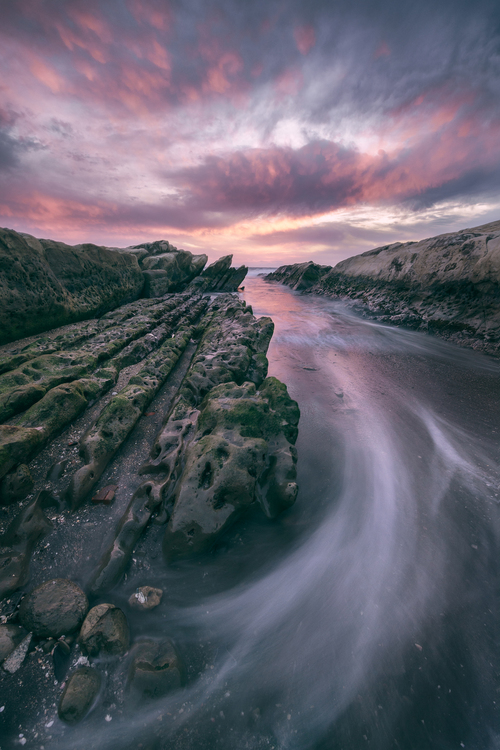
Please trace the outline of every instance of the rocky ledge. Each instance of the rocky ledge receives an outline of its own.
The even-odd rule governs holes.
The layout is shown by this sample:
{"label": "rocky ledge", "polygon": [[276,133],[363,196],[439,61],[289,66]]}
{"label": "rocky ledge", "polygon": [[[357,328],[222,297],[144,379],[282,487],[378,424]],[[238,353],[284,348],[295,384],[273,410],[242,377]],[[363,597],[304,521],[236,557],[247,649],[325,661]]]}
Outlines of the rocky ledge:
{"label": "rocky ledge", "polygon": [[40,239],[8,229],[0,229],[0,317],[2,324],[0,331],[0,344],[5,343],[70,323],[96,317],[136,299],[160,297],[167,293],[181,292],[193,281],[198,291],[236,291],[247,273],[247,267],[231,268],[232,255],[225,256],[204,270],[207,260],[206,254],[194,255],[188,251],[180,250],[164,240],[123,248],[109,248],[88,243],[72,246],[52,240]]}
{"label": "rocky ledge", "polygon": [[311,262],[281,267],[265,278],[271,281],[278,281],[294,289],[327,296],[352,299],[362,303],[364,311],[385,322],[431,332],[463,345],[496,355],[500,355],[500,221],[416,242],[396,243],[369,251],[338,263],[335,267],[323,266]]}
{"label": "rocky ledge", "polygon": [[[167,284],[182,285],[183,291],[132,300],[96,317],[11,343],[0,348],[0,673],[0,729],[3,737],[32,738],[52,727],[60,733],[92,711],[108,715],[111,706],[121,713],[167,692],[181,690],[194,665],[185,663],[173,638],[147,637],[137,618],[151,617],[149,610],[168,607],[154,572],[159,566],[168,571],[193,559],[202,560],[218,545],[220,549],[245,513],[273,519],[293,504],[297,495],[295,447],[300,412],[283,383],[267,375],[267,349],[274,329],[271,318],[257,318],[243,300],[231,293],[207,294],[240,283],[243,269],[230,269],[230,255],[202,271],[206,258],[193,260],[182,277],[179,251],[157,243],[121,251],[74,249],[74,257],[111,262],[104,276],[116,288],[104,307],[123,297],[136,296],[141,285],[160,294]],[[40,298],[53,292],[73,315],[86,293],[69,283],[56,263],[53,276],[42,276]],[[37,260],[32,275],[51,257],[44,240],[33,250],[33,240],[18,236]],[[142,570],[149,571],[140,587],[127,588],[140,544]],[[9,265],[3,279],[6,289],[16,275]],[[97,291],[94,304],[105,304]]]}

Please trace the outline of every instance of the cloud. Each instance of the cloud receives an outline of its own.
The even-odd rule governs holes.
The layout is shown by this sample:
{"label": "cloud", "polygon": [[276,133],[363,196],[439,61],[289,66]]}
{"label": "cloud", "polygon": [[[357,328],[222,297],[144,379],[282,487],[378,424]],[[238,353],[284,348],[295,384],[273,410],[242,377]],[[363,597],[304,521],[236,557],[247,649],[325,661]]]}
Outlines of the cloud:
{"label": "cloud", "polygon": [[[449,200],[471,204],[500,187],[500,6],[489,0],[422,0],[418,2],[354,0],[255,0],[249,4],[230,0],[52,0],[25,0],[2,7],[0,58],[5,73],[0,91],[1,112],[17,112],[0,120],[1,209],[5,218],[44,233],[69,232],[119,233],[182,232],[224,243],[233,237],[263,246],[265,236],[281,238],[285,244],[310,232],[318,248],[326,242],[316,224],[325,214],[391,206],[414,216]],[[337,242],[365,242],[359,233],[340,234]],[[278,220],[288,224],[287,237],[276,230]],[[335,231],[329,218],[321,232]]]}
{"label": "cloud", "polygon": [[482,123],[467,121],[467,136],[459,137],[464,122],[436,117],[442,125],[411,146],[400,147],[390,154],[382,150],[375,154],[363,153],[358,149],[326,140],[311,141],[301,148],[277,147],[232,152],[223,156],[208,156],[201,165],[174,173],[173,178],[192,196],[188,201],[206,211],[233,212],[245,212],[249,215],[314,215],[362,203],[411,202],[416,206],[471,192],[500,187],[500,151],[497,146],[500,134],[500,121],[484,127]]}

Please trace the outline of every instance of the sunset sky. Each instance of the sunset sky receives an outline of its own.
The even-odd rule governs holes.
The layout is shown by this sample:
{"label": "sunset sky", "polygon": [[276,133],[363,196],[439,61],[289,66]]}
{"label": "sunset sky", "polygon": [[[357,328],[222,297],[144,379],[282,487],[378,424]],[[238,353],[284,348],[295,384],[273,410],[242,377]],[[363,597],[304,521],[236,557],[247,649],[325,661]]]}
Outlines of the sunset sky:
{"label": "sunset sky", "polygon": [[163,238],[194,252],[206,251],[211,259],[232,251],[236,262],[270,266],[309,259],[328,264],[375,246],[399,240],[416,239],[500,219],[500,3],[479,0],[193,0],[0,0],[0,225],[71,243],[88,241],[119,246]]}

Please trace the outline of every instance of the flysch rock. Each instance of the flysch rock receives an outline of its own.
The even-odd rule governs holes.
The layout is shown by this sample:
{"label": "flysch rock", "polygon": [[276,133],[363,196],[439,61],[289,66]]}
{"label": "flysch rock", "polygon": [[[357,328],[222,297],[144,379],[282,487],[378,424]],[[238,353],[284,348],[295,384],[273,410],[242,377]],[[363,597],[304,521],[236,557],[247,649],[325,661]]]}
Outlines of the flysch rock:
{"label": "flysch rock", "polygon": [[[177,486],[185,460],[187,447],[195,435],[202,401],[213,388],[223,383],[241,384],[247,381],[260,385],[267,374],[267,359],[265,355],[273,330],[273,322],[268,318],[255,319],[251,309],[238,299],[230,295],[222,295],[213,302],[200,325],[204,331],[199,346],[169,415],[153,446],[150,458],[138,471],[151,476],[135,492],[119,524],[113,540],[101,559],[87,586],[92,595],[98,596],[110,590],[124,574],[134,547],[150,521],[152,514],[162,508],[164,514],[170,515]],[[293,485],[295,477],[295,465],[290,454],[291,465],[289,483]],[[214,529],[211,539],[215,539],[218,529]]]}
{"label": "flysch rock", "polygon": [[[41,239],[5,228],[0,230],[0,313],[2,328],[0,332],[0,345],[12,341],[60,326],[101,315],[139,297],[160,297],[171,292],[180,292],[201,273],[207,261],[206,254],[193,255],[190,251],[180,250],[163,240],[126,248],[114,248],[94,245],[89,243],[71,246],[53,240]],[[224,278],[212,278],[219,291],[235,290],[235,279],[241,277],[241,269],[227,269]]]}
{"label": "flysch rock", "polygon": [[[205,268],[206,256],[190,256],[162,241],[126,250],[67,252],[66,262],[76,267],[86,252],[92,257],[129,256],[122,267],[138,269],[143,285],[146,273],[169,279],[171,269],[183,270],[175,290],[160,297],[131,297],[119,306],[102,304],[95,319],[89,311],[98,297],[97,283],[87,295],[83,281],[58,319],[64,326],[36,334],[37,327],[24,329],[32,337],[3,344],[0,351],[0,507],[0,603],[4,667],[0,672],[0,689],[9,695],[1,726],[29,738],[28,722],[46,737],[57,717],[69,725],[82,719],[92,707],[109,721],[114,713],[104,705],[126,706],[183,688],[185,671],[173,643],[155,631],[152,639],[136,638],[118,604],[129,601],[131,623],[142,631],[168,612],[168,602],[157,609],[163,592],[155,586],[154,565],[161,565],[161,537],[181,495],[182,482],[199,483],[200,467],[206,485],[211,451],[199,454],[207,439],[232,441],[235,456],[257,443],[262,450],[261,471],[247,490],[248,477],[227,468],[214,471],[214,487],[234,487],[238,478],[250,504],[238,508],[231,522],[253,504],[270,517],[289,506],[296,494],[293,442],[297,416],[285,390],[282,394],[291,411],[272,404],[266,354],[274,326],[269,318],[256,319],[243,301],[227,293],[239,287],[248,269],[232,269],[230,255]],[[141,585],[133,597],[127,583],[103,605],[98,598],[86,627],[80,627],[90,597],[121,584],[136,544],[154,517],[155,523],[145,541],[151,561],[144,559],[149,586]],[[61,578],[78,589],[86,603],[75,622],[67,622],[64,596],[44,604],[39,592]],[[49,242],[23,237],[44,268],[63,248],[47,249]],[[97,685],[99,666],[87,677],[79,669],[92,666],[80,650],[106,663],[106,680]],[[222,412],[231,399],[246,416],[228,425]],[[262,424],[258,436],[247,423],[254,404]],[[215,422],[211,435],[202,435],[199,418]],[[41,297],[45,283],[55,285],[50,272],[40,273]],[[75,318],[79,293],[90,303]],[[281,417],[280,429],[272,429],[273,413]],[[65,268],[58,279],[70,279],[71,269]],[[177,442],[171,451],[168,445],[173,430]],[[79,679],[87,680],[89,690],[80,689]],[[63,303],[69,296],[58,288]],[[56,323],[48,316],[47,328]],[[203,501],[210,502],[205,487]],[[180,519],[183,500],[176,511]]]}
{"label": "flysch rock", "polygon": [[182,323],[174,334],[162,344],[156,352],[145,359],[141,370],[130,380],[128,385],[115,395],[102,411],[97,421],[81,439],[81,449],[86,463],[74,475],[67,493],[68,504],[74,509],[82,502],[98,481],[109,461],[126,439],[154,396],[168,377],[195,331],[189,324],[195,321],[205,311],[207,304],[206,300],[198,299],[182,319]]}
{"label": "flysch rock", "polygon": [[268,280],[284,283],[295,289],[328,296],[359,300],[369,312],[382,321],[430,332],[462,345],[496,355],[500,354],[500,221],[481,226],[437,236],[417,242],[397,243],[377,248],[340,262],[333,268],[310,263],[283,266],[267,276]]}

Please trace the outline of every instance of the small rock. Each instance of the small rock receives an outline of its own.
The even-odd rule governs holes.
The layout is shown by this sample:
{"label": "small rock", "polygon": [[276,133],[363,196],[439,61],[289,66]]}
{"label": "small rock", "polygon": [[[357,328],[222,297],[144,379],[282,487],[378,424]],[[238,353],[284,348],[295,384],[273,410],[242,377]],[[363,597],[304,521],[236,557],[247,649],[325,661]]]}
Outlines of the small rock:
{"label": "small rock", "polygon": [[70,677],[67,682],[59,703],[58,712],[59,718],[63,721],[69,724],[76,723],[82,719],[90,708],[99,691],[101,683],[101,677],[99,672],[95,669],[88,667],[81,667],[74,672]]}
{"label": "small rock", "polygon": [[110,603],[103,603],[92,608],[85,619],[80,632],[79,639],[80,646],[83,652],[92,656],[96,656],[100,654],[121,655],[127,651],[130,639],[127,620],[122,610]]}
{"label": "small rock", "polygon": [[52,579],[42,584],[29,594],[23,601],[19,610],[20,621],[26,629],[41,637],[53,637],[57,638],[64,634],[70,633],[76,630],[82,622],[88,609],[88,600],[83,591],[73,582],[67,579]]}
{"label": "small rock", "polygon": [[159,643],[154,641],[146,641],[137,645],[131,665],[129,675],[129,683],[135,692],[147,698],[159,697],[167,693],[180,688],[183,681],[183,669],[181,661],[171,641],[166,640]]}
{"label": "small rock", "polygon": [[34,482],[29,469],[27,465],[22,464],[12,471],[4,477],[0,484],[0,502],[3,504],[10,504],[22,500],[30,493],[34,486]]}
{"label": "small rock", "polygon": [[70,661],[70,654],[71,650],[69,645],[61,640],[57,642],[52,651],[52,659],[55,678],[59,681],[63,680],[66,674]]}
{"label": "small rock", "polygon": [[146,610],[151,610],[160,604],[163,592],[161,589],[148,586],[144,586],[138,588],[134,594],[132,594],[128,601],[129,605],[135,609]]}
{"label": "small rock", "polygon": [[115,496],[115,493],[118,488],[118,485],[108,485],[97,492],[92,498],[92,502],[96,504],[101,503],[108,505],[112,502]]}
{"label": "small rock", "polygon": [[9,624],[2,624],[0,627],[0,661],[8,657],[19,644],[27,634],[26,630],[21,626]]}
{"label": "small rock", "polygon": [[47,474],[47,480],[54,482],[58,481],[61,478],[68,463],[68,459],[58,462],[54,463],[50,468]]}
{"label": "small rock", "polygon": [[16,672],[21,666],[27,654],[33,636],[32,632],[27,635],[4,662],[2,666],[4,670],[12,674]]}

